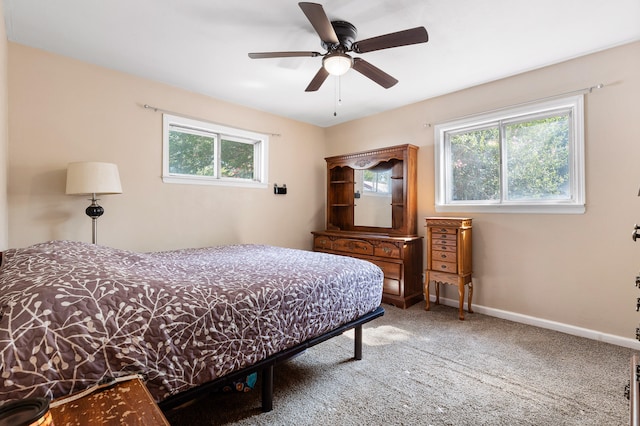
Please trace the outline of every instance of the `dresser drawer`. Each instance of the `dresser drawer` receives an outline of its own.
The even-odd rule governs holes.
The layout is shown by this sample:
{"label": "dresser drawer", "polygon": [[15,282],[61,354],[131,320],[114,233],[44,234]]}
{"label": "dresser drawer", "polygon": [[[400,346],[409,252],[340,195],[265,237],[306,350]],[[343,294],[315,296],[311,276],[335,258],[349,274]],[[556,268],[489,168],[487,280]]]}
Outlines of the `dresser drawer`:
{"label": "dresser drawer", "polygon": [[379,267],[380,267],[384,274],[383,289],[383,293],[394,295],[401,295],[402,283],[402,265],[397,263],[388,262],[377,260],[370,260]]}
{"label": "dresser drawer", "polygon": [[382,269],[385,278],[389,278],[393,279],[400,280],[402,275],[402,265],[397,263],[387,262],[376,260],[371,261]]}
{"label": "dresser drawer", "polygon": [[457,240],[455,239],[446,239],[436,238],[432,237],[433,244],[436,245],[449,245],[454,246],[457,244]]}
{"label": "dresser drawer", "polygon": [[433,226],[432,228],[431,226],[432,232],[432,233],[449,234],[454,234],[454,236],[457,232],[457,227],[447,227]]}
{"label": "dresser drawer", "polygon": [[437,261],[439,260],[432,260],[432,270],[437,271],[453,273],[457,273],[457,267],[456,263]]}
{"label": "dresser drawer", "polygon": [[454,243],[443,241],[432,241],[431,244],[431,250],[443,251],[452,252],[456,252],[457,250],[457,246],[455,242]]}
{"label": "dresser drawer", "polygon": [[401,295],[401,281],[392,279],[385,278],[383,284],[383,293],[392,295],[397,296]]}
{"label": "dresser drawer", "polygon": [[439,282],[440,283],[454,285],[458,285],[459,280],[458,275],[447,273],[432,271],[429,274],[429,281]]}
{"label": "dresser drawer", "polygon": [[328,237],[324,236],[315,236],[314,239],[314,249],[323,250],[329,250],[332,248],[332,244],[330,239]]}
{"label": "dresser drawer", "polygon": [[374,248],[374,254],[375,256],[392,258],[399,259],[401,258],[401,253],[399,247],[394,244],[388,243],[383,242]]}
{"label": "dresser drawer", "polygon": [[374,250],[372,244],[366,241],[359,240],[353,239],[338,239],[333,242],[332,250],[340,251],[348,253],[361,254],[373,255]]}
{"label": "dresser drawer", "polygon": [[434,250],[433,252],[432,250],[432,261],[436,261],[447,262],[456,263],[457,258],[457,254],[456,252],[446,251],[438,251]]}
{"label": "dresser drawer", "polygon": [[438,233],[432,232],[432,239],[435,240],[448,240],[455,241],[457,240],[457,236],[455,232],[455,231],[452,233],[448,233],[450,234],[444,233]]}

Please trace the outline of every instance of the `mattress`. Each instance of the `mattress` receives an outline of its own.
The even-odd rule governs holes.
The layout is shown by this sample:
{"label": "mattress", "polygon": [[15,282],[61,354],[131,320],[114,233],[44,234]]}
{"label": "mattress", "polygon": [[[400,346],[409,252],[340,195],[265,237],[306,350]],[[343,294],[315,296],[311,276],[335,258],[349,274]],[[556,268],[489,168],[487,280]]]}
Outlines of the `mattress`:
{"label": "mattress", "polygon": [[52,241],[23,248],[4,251],[0,272],[0,401],[36,396],[57,398],[93,385],[106,378],[137,373],[145,374],[151,395],[158,401],[243,368],[334,329],[376,309],[382,300],[383,272],[372,263],[350,257],[263,245],[234,245],[149,253],[139,253],[73,241]]}

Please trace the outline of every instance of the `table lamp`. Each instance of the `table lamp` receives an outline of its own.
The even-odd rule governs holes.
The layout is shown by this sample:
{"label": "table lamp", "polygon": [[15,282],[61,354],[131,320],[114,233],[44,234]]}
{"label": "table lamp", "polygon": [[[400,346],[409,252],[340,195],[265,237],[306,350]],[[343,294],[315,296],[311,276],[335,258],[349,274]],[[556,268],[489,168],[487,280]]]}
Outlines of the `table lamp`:
{"label": "table lamp", "polygon": [[96,195],[103,194],[118,194],[122,193],[122,189],[117,166],[116,164],[100,162],[74,162],[68,164],[66,186],[66,195],[91,195],[91,205],[85,209],[85,213],[92,219],[92,240],[93,244],[97,244],[97,219],[104,213],[104,209],[97,203]]}

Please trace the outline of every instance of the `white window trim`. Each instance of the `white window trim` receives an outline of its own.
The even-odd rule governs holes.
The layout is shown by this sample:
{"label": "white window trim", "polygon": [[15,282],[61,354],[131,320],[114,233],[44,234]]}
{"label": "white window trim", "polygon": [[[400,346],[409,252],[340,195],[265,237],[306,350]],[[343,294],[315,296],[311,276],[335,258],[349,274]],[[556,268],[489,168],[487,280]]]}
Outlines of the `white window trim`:
{"label": "white window trim", "polygon": [[[214,185],[254,188],[268,188],[268,163],[269,139],[268,135],[197,120],[164,113],[163,118],[163,154],[162,179],[164,183],[179,184]],[[232,178],[219,178],[204,176],[196,176],[175,174],[169,172],[169,130],[172,125],[215,134],[218,139],[222,135],[226,136],[231,140],[253,140],[260,143],[260,148],[254,158],[254,168],[257,180]]]}
{"label": "white window trim", "polygon": [[[585,210],[584,127],[584,95],[576,95],[546,101],[497,110],[486,113],[470,116],[439,124],[435,126],[434,160],[435,176],[435,212],[501,213],[538,213],[569,214],[583,214]],[[447,188],[446,163],[448,155],[445,139],[446,132],[463,128],[480,126],[492,122],[517,119],[517,117],[567,108],[571,109],[573,117],[571,130],[573,137],[570,143],[570,157],[571,191],[574,199],[565,201],[509,202],[496,203],[466,202],[447,202]]]}

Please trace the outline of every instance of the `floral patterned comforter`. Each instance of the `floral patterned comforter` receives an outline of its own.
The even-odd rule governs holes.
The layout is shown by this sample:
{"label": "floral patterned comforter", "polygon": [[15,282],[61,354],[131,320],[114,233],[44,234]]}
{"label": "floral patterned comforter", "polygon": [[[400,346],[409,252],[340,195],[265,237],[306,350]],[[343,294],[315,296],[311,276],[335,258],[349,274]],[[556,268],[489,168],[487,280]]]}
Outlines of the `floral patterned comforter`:
{"label": "floral patterned comforter", "polygon": [[156,401],[253,364],[267,357],[336,328],[376,309],[381,301],[383,276],[379,267],[362,260],[329,254],[259,245],[239,245],[149,253],[138,253],[72,241],[52,241],[25,248],[5,250],[0,271],[0,401],[34,396],[59,397],[91,386],[104,378],[139,372],[148,376],[147,385]]}

